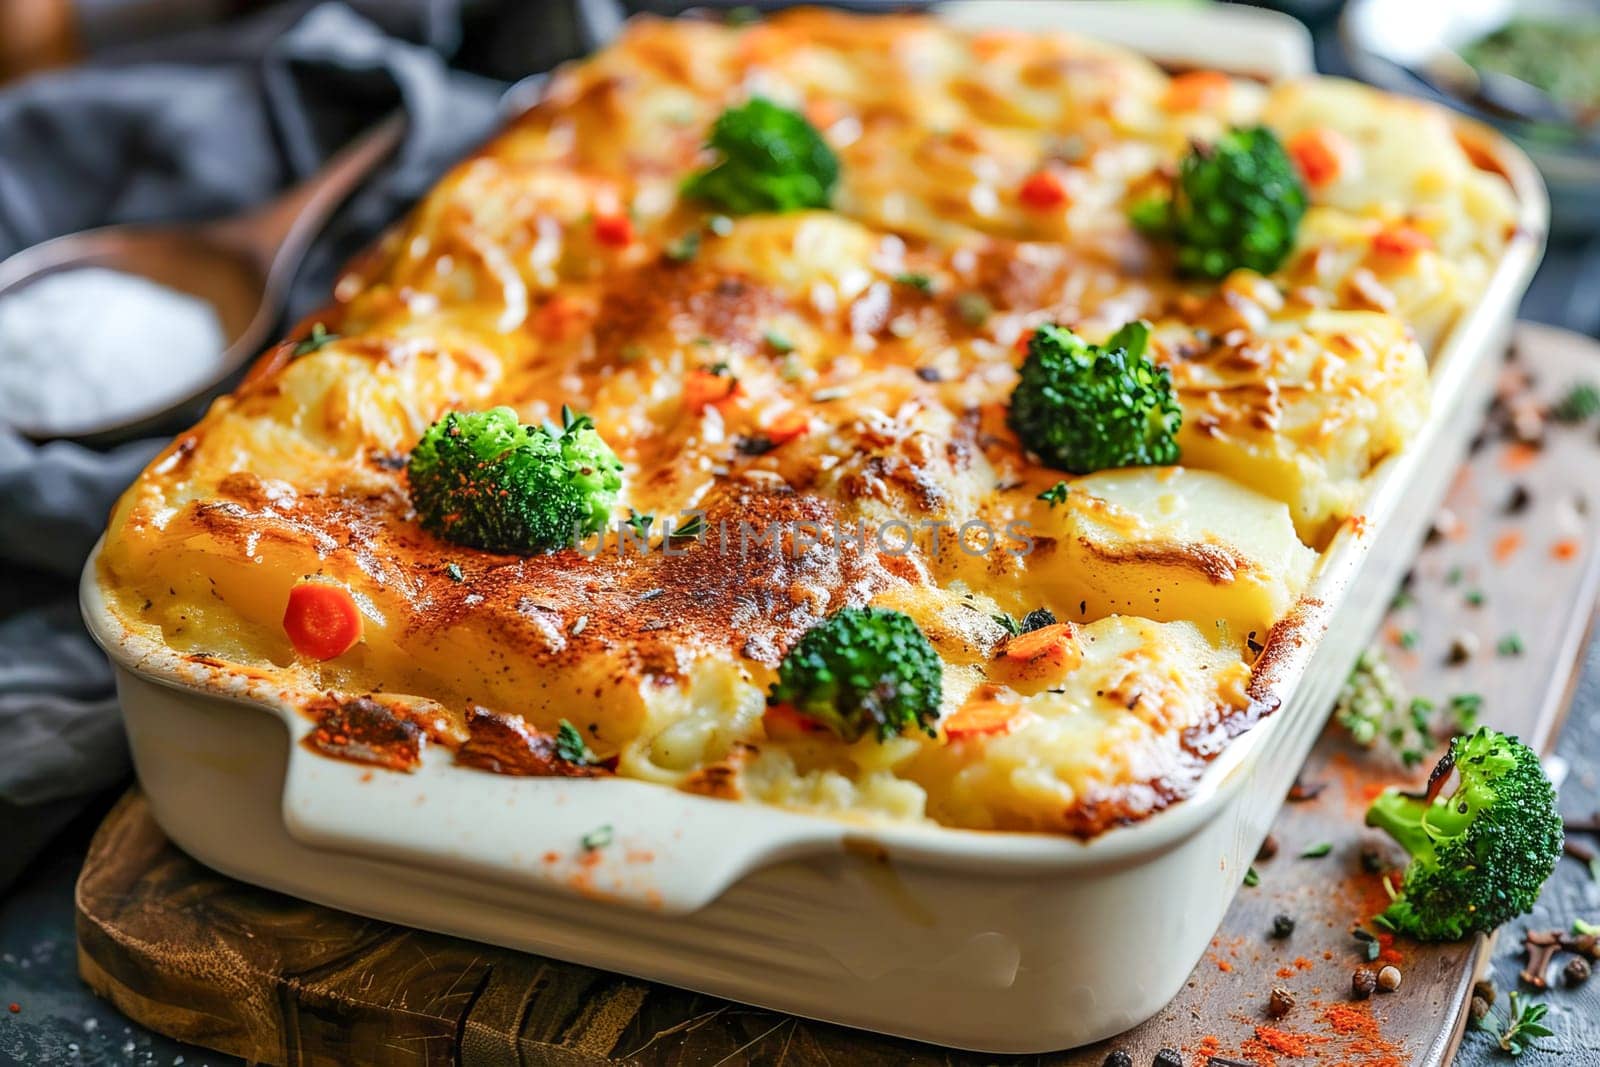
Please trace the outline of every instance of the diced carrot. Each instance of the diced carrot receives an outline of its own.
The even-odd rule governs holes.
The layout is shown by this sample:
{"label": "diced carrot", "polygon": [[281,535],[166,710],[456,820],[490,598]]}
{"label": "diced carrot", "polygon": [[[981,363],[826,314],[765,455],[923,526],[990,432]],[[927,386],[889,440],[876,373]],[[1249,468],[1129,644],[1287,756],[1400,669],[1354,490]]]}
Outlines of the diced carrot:
{"label": "diced carrot", "polygon": [[537,312],[534,321],[534,328],[539,337],[548,341],[560,341],[580,331],[587,314],[581,303],[557,295],[549,299]]}
{"label": "diced carrot", "polygon": [[1344,169],[1344,163],[1352,147],[1343,135],[1334,130],[1322,127],[1314,127],[1300,131],[1291,138],[1285,147],[1308,184],[1314,187],[1322,186],[1338,178]]}
{"label": "diced carrot", "polygon": [[683,388],[683,402],[686,407],[697,414],[707,406],[722,403],[735,395],[738,387],[737,379],[729,375],[721,375],[701,369],[692,369],[685,376]]}
{"label": "diced carrot", "polygon": [[1520,471],[1530,467],[1539,456],[1539,450],[1535,445],[1522,441],[1512,443],[1503,453],[1500,464],[1503,470],[1510,472]]}
{"label": "diced carrot", "polygon": [[764,431],[767,438],[775,445],[781,445],[807,434],[810,428],[810,418],[801,411],[791,411],[780,416],[773,420]]}
{"label": "diced carrot", "polygon": [[634,227],[631,218],[625,214],[598,216],[594,221],[594,232],[596,240],[609,247],[622,248],[630,244],[634,238]]}
{"label": "diced carrot", "polygon": [[947,738],[953,741],[973,736],[1008,731],[1021,709],[1015,705],[992,700],[985,700],[962,707],[943,722]]}
{"label": "diced carrot", "polygon": [[1576,538],[1566,538],[1555,542],[1552,546],[1551,553],[1554,558],[1561,561],[1569,561],[1577,557],[1580,551],[1580,545]]}
{"label": "diced carrot", "polygon": [[806,716],[790,705],[786,704],[768,705],[763,714],[763,725],[769,737],[775,739],[789,738],[826,732],[827,727]]}
{"label": "diced carrot", "polygon": [[1227,74],[1217,71],[1204,70],[1184,73],[1172,79],[1165,93],[1163,103],[1166,108],[1173,111],[1196,110],[1219,105],[1231,87],[1231,79]]}
{"label": "diced carrot", "polygon": [[1020,31],[1000,28],[993,28],[978,31],[969,40],[969,46],[974,56],[980,59],[989,59],[1008,51],[1025,47],[1033,40],[1029,35]]}
{"label": "diced carrot", "polygon": [[811,124],[819,129],[823,129],[837,122],[843,115],[843,107],[838,101],[830,99],[819,99],[808,102],[803,109],[807,119]]}
{"label": "diced carrot", "polygon": [[1428,235],[1413,227],[1401,224],[1396,224],[1380,230],[1372,239],[1372,247],[1375,252],[1381,255],[1399,258],[1408,258],[1433,247],[1432,239]]}
{"label": "diced carrot", "polygon": [[1020,186],[1018,194],[1020,202],[1030,210],[1043,211],[1058,207],[1067,202],[1068,196],[1066,188],[1060,176],[1052,170],[1039,170],[1030,175]]}
{"label": "diced carrot", "polygon": [[1004,658],[1016,662],[1034,662],[1044,660],[1063,666],[1076,666],[1081,660],[1081,651],[1077,645],[1072,623],[1059,622],[1009,638],[1003,651]]}
{"label": "diced carrot", "polygon": [[283,620],[283,628],[296,651],[308,657],[320,660],[332,659],[346,652],[361,639],[363,627],[361,615],[352,595],[343,587],[324,582],[302,581],[291,588]]}
{"label": "diced carrot", "polygon": [[1520,532],[1513,530],[1505,533],[1496,539],[1493,545],[1493,556],[1499,562],[1506,562],[1519,550],[1523,542],[1523,536]]}

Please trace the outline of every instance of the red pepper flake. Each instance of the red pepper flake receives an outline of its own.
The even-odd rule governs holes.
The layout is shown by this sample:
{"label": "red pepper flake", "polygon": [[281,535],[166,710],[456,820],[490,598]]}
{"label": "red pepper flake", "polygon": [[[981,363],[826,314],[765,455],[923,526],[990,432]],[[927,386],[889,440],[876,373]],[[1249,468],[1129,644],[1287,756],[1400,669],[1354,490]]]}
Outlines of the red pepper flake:
{"label": "red pepper flake", "polygon": [[11,1002],[9,1005],[9,1011],[13,1014],[20,1013],[21,1007],[19,1003],[15,1002]]}
{"label": "red pepper flake", "polygon": [[1260,1024],[1254,1031],[1256,1039],[1273,1052],[1292,1057],[1303,1057],[1311,1054],[1313,1044],[1324,1043],[1327,1039],[1299,1034]]}
{"label": "red pepper flake", "polygon": [[597,241],[609,247],[622,248],[630,244],[634,238],[634,227],[631,218],[625,214],[598,216],[594,221],[594,234]]}
{"label": "red pepper flake", "polygon": [[1068,200],[1067,190],[1060,176],[1049,170],[1040,170],[1029,176],[1020,187],[1018,194],[1020,202],[1029,209],[1039,211],[1049,210],[1060,206]]}
{"label": "red pepper flake", "polygon": [[1433,247],[1433,242],[1428,235],[1413,227],[1402,225],[1395,225],[1379,231],[1372,239],[1372,249],[1380,255],[1400,258],[1408,258]]}
{"label": "red pepper flake", "polygon": [[1539,449],[1533,445],[1522,441],[1517,441],[1508,446],[1503,454],[1500,466],[1506,471],[1513,472],[1522,470],[1530,466],[1537,458],[1539,454]]}
{"label": "red pepper flake", "polygon": [[1574,538],[1566,538],[1556,542],[1552,545],[1551,552],[1552,557],[1559,561],[1569,561],[1577,557],[1581,547],[1579,541]]}
{"label": "red pepper flake", "polygon": [[1522,534],[1518,531],[1513,530],[1503,534],[1494,541],[1492,551],[1496,561],[1503,563],[1508,561],[1521,547],[1524,539]]}

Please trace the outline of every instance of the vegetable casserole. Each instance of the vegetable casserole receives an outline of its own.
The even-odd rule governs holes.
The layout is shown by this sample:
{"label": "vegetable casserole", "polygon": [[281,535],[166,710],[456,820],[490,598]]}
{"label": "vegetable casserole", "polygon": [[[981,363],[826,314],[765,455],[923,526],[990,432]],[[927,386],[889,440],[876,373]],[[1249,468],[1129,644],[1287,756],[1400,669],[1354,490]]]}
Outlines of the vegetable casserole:
{"label": "vegetable casserole", "polygon": [[1301,595],[1340,526],[1360,527],[1366,480],[1427,418],[1429,349],[1477,299],[1513,233],[1512,194],[1428,107],[1327,78],[1265,86],[1204,71],[1169,77],[1136,56],[1068,36],[959,31],[927,18],[793,11],[749,27],[638,19],[599,56],[556,73],[544,100],[452,173],[337,284],[333,300],[153,463],[117,506],[100,560],[100,583],[124,626],[162,646],[197,682],[293,703],[318,722],[307,744],[403,774],[430,745],[498,773],[633,777],[696,792],[848,817],[1091,835],[1177,802],[1227,741],[1277,707],[1258,670],[1291,640]]}

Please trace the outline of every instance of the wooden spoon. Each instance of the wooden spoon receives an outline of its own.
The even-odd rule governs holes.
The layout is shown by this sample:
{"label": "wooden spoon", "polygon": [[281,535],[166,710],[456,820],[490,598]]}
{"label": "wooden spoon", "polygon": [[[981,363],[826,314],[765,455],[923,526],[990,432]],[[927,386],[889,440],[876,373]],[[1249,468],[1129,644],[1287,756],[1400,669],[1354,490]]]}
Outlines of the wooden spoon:
{"label": "wooden spoon", "polygon": [[405,118],[397,113],[368,131],[337,153],[319,173],[262,207],[239,216],[200,223],[107,226],[58,237],[23,250],[0,262],[0,297],[51,273],[81,267],[99,267],[136,275],[207,301],[215,309],[228,344],[205,380],[181,383],[181,395],[166,396],[100,424],[77,427],[68,435],[43,427],[13,424],[15,429],[35,439],[62,437],[102,445],[142,434],[195,404],[261,350],[280,315],[289,288],[309,246],[333,211],[399,144],[405,129]]}

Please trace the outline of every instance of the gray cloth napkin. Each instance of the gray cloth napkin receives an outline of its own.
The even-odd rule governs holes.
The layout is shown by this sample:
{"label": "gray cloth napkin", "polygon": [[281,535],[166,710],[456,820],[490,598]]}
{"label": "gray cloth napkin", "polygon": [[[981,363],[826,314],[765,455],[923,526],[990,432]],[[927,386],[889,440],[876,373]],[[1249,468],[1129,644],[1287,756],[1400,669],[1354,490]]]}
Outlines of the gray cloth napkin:
{"label": "gray cloth napkin", "polygon": [[[317,243],[293,289],[288,315],[297,317],[326,299],[336,269],[493,128],[504,83],[451,69],[444,53],[455,46],[462,0],[374,0],[362,3],[287,4],[242,23],[103,55],[85,66],[36,77],[0,92],[0,257],[57,234],[106,223],[218,216],[256,204],[315,170],[331,152],[398,106],[409,116],[409,132],[395,159],[347,204]],[[58,824],[62,805],[112,786],[128,773],[127,757],[107,664],[81,626],[74,595],[77,575],[117,496],[162,444],[154,439],[100,452],[61,442],[37,446],[0,427],[0,810],[14,813],[0,828],[0,888]]]}

